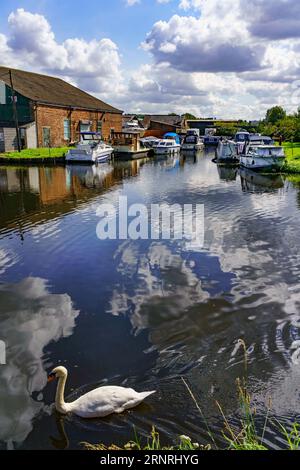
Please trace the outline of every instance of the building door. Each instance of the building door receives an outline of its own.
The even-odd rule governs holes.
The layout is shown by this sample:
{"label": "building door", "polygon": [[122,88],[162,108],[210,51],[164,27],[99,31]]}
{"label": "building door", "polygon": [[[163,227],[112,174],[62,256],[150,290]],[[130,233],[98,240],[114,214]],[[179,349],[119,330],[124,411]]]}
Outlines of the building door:
{"label": "building door", "polygon": [[50,147],[51,141],[51,129],[48,127],[43,127],[43,147]]}

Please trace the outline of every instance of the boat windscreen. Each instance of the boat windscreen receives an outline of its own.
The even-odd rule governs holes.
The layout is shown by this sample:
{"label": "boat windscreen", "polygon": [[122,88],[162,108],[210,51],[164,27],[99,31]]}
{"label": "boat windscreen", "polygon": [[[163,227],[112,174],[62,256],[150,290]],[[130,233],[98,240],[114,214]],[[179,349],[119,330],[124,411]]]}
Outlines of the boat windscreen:
{"label": "boat windscreen", "polygon": [[258,148],[256,151],[259,156],[267,157],[269,156],[284,157],[284,149],[280,147],[268,147],[266,148]]}

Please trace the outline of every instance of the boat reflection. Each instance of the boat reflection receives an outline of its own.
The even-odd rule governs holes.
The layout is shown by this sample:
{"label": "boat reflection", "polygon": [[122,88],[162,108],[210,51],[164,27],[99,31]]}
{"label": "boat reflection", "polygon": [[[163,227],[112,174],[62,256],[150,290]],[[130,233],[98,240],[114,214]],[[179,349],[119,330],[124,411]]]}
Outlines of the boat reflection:
{"label": "boat reflection", "polygon": [[220,180],[225,181],[235,181],[237,177],[238,171],[237,166],[233,167],[221,165],[219,165],[217,166],[220,179]]}
{"label": "boat reflection", "polygon": [[[47,375],[45,370],[44,357],[45,348],[52,342],[71,336],[75,327],[75,319],[80,313],[73,308],[71,298],[66,294],[51,294],[45,280],[40,278],[26,278],[17,284],[7,284],[0,287],[1,310],[0,325],[1,336],[7,347],[7,356],[6,365],[0,368],[0,441],[6,443],[7,448],[11,449],[23,443],[33,428],[33,419],[45,408],[42,391],[47,383]],[[37,400],[33,399],[32,394],[38,394]]]}
{"label": "boat reflection", "polygon": [[158,158],[155,159],[155,164],[156,164],[163,170],[168,171],[177,170],[179,167],[184,165],[184,162],[178,157],[180,156],[170,156],[172,155],[166,156],[159,156],[158,154]]}
{"label": "boat reflection", "polygon": [[245,168],[241,168],[240,171],[242,190],[245,192],[272,192],[279,189],[283,188],[284,184],[284,179],[282,175],[263,174],[255,172]]}
{"label": "boat reflection", "polygon": [[82,188],[93,189],[104,189],[113,185],[113,166],[109,164],[104,164],[100,165],[66,165],[66,171],[67,185],[69,182],[70,188],[76,189],[79,187],[79,192]]}

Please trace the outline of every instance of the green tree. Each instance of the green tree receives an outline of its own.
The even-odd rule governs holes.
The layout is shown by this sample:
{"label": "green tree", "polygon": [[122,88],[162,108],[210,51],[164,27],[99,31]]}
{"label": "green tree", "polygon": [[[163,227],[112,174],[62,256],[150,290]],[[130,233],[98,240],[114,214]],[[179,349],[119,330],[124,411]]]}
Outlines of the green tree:
{"label": "green tree", "polygon": [[198,118],[193,115],[194,114],[188,113],[184,113],[186,114],[182,115],[183,119],[190,120],[195,120]]}
{"label": "green tree", "polygon": [[286,117],[286,111],[280,106],[275,106],[271,108],[267,111],[265,122],[269,124],[275,124]]}

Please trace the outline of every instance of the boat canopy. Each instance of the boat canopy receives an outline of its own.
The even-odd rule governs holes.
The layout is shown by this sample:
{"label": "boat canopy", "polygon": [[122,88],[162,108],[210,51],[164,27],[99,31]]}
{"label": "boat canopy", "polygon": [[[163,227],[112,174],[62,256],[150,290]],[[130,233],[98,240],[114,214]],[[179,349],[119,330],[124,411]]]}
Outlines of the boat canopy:
{"label": "boat canopy", "polygon": [[236,156],[237,152],[237,148],[235,142],[228,141],[224,143],[221,143],[221,150],[222,156],[227,157],[229,157]]}
{"label": "boat canopy", "polygon": [[163,138],[166,139],[171,139],[175,140],[177,144],[180,144],[180,139],[179,135],[175,133],[169,132],[170,133],[166,133]]}

